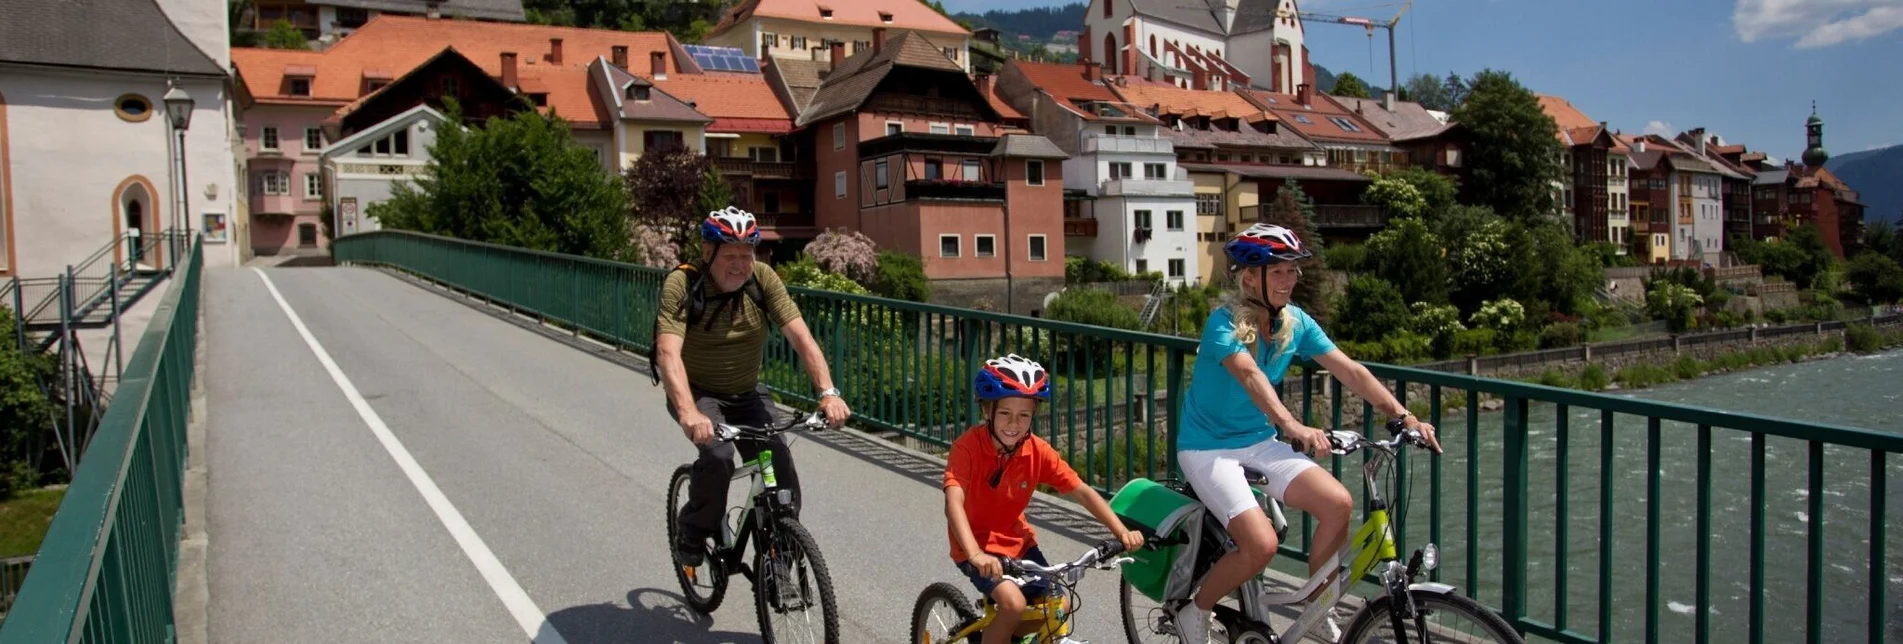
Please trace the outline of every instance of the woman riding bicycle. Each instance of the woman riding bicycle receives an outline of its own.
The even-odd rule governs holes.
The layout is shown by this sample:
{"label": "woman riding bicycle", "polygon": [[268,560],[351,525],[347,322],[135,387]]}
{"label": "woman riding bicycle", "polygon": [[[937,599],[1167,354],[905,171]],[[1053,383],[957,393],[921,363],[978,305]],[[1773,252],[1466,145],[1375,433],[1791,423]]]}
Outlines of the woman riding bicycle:
{"label": "woman riding bicycle", "polygon": [[980,593],[994,600],[997,618],[984,631],[983,644],[1003,644],[1013,635],[1027,606],[1027,598],[1042,598],[1051,591],[1049,582],[1041,579],[1021,589],[1015,583],[1003,583],[1000,556],[1049,565],[1036,544],[1035,534],[1024,513],[1037,487],[1047,484],[1080,503],[1131,551],[1143,545],[1143,536],[1126,528],[1094,489],[1088,487],[1048,443],[1032,433],[1039,403],[1050,398],[1049,376],[1040,364],[1013,354],[987,361],[974,377],[974,388],[987,422],[966,431],[951,447],[943,482],[952,559]]}
{"label": "woman riding bicycle", "polygon": [[[1226,305],[1212,312],[1205,324],[1190,386],[1181,407],[1184,415],[1178,438],[1178,461],[1185,476],[1205,507],[1221,519],[1238,549],[1227,554],[1210,569],[1194,599],[1178,608],[1173,620],[1185,644],[1207,643],[1211,614],[1216,602],[1267,568],[1278,546],[1275,531],[1247,484],[1245,468],[1264,474],[1274,498],[1301,509],[1317,520],[1308,558],[1311,577],[1326,564],[1345,539],[1353,503],[1345,487],[1307,456],[1327,453],[1330,447],[1325,431],[1301,424],[1280,401],[1271,385],[1280,382],[1297,355],[1316,361],[1357,395],[1372,403],[1377,411],[1405,420],[1409,428],[1419,429],[1436,452],[1440,451],[1431,426],[1413,417],[1366,368],[1339,350],[1309,315],[1289,300],[1301,271],[1296,262],[1312,256],[1292,230],[1280,226],[1257,223],[1224,245],[1230,261],[1229,273],[1237,288]],[[1330,618],[1324,634],[1337,630]]]}

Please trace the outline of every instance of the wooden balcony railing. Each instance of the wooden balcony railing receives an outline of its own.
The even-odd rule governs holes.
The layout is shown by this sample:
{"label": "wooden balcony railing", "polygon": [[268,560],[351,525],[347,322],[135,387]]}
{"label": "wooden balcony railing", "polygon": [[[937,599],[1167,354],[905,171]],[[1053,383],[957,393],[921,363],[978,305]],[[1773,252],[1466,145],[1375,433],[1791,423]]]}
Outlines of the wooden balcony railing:
{"label": "wooden balcony railing", "polygon": [[1063,218],[1064,233],[1066,236],[1085,237],[1095,237],[1098,233],[1098,221],[1093,218]]}
{"label": "wooden balcony railing", "polygon": [[727,158],[722,157],[713,159],[715,166],[724,174],[747,175],[757,178],[798,179],[811,179],[811,170],[793,162],[763,162],[740,157]]}

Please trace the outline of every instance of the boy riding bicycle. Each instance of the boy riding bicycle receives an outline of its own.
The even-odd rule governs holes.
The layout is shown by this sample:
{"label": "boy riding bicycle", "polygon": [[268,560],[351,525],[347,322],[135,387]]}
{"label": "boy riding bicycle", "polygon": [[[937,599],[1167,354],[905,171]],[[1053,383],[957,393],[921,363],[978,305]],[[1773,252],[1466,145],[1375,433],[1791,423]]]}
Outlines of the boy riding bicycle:
{"label": "boy riding bicycle", "polygon": [[953,443],[943,483],[952,559],[982,595],[990,597],[996,606],[996,618],[983,634],[983,644],[1002,644],[1013,636],[1030,599],[1041,599],[1051,592],[1049,581],[1039,580],[1021,589],[1015,583],[1003,583],[1000,556],[1048,565],[1024,513],[1038,485],[1049,485],[1080,503],[1131,551],[1143,545],[1142,535],[1125,528],[1103,499],[1066,464],[1049,443],[1033,434],[1033,422],[1041,401],[1050,398],[1049,377],[1040,364],[1013,354],[987,361],[974,377],[974,388],[987,422],[971,428]]}

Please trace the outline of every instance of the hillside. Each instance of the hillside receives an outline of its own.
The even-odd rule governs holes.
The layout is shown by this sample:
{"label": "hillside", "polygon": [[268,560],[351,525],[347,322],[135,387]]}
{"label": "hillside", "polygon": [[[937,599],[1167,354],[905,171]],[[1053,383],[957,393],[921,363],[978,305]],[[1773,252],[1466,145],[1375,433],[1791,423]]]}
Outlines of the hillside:
{"label": "hillside", "polygon": [[1903,184],[1896,180],[1903,175],[1903,145],[1842,155],[1828,160],[1826,167],[1856,190],[1866,207],[1866,221],[1886,220],[1896,222],[1903,218]]}

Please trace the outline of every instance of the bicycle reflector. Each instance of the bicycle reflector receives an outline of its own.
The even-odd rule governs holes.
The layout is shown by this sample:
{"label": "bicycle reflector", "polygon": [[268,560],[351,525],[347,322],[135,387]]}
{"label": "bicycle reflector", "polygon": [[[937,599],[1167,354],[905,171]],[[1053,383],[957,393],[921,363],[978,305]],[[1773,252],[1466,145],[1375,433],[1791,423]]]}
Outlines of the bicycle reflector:
{"label": "bicycle reflector", "polygon": [[1430,571],[1436,569],[1438,562],[1438,558],[1437,547],[1431,543],[1427,543],[1422,549],[1422,556],[1421,563],[1423,571]]}

